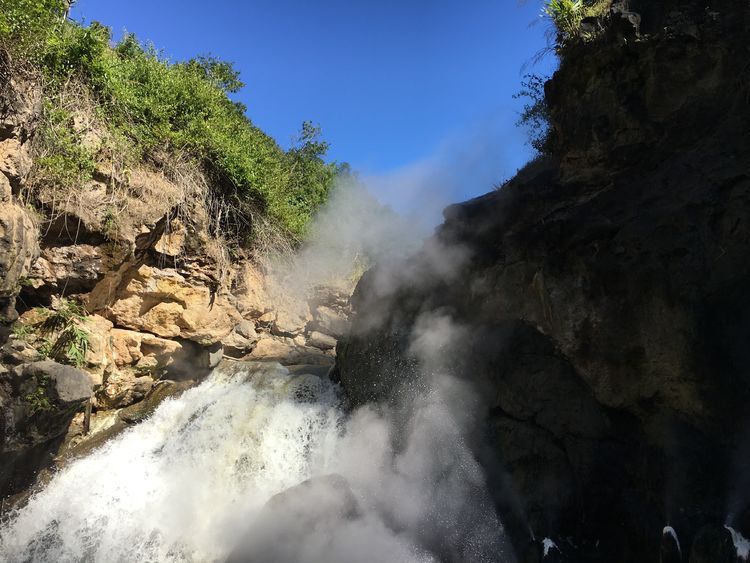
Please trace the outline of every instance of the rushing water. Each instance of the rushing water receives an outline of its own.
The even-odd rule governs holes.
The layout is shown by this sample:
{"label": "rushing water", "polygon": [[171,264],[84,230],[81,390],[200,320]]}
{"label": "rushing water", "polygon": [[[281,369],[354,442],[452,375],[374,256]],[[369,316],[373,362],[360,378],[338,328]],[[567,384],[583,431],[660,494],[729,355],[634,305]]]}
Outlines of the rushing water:
{"label": "rushing water", "polygon": [[[215,371],[203,384],[184,393],[180,398],[165,401],[148,420],[130,429],[90,455],[67,466],[23,508],[0,528],[0,560],[7,561],[67,562],[223,561],[256,523],[266,502],[274,495],[317,475],[343,474],[363,509],[360,516],[336,520],[328,531],[315,524],[295,556],[266,554],[265,560],[294,559],[324,563],[356,561],[435,561],[428,548],[430,535],[456,535],[455,557],[476,560],[503,560],[499,524],[484,499],[482,477],[471,457],[459,451],[458,458],[446,449],[444,467],[432,468],[421,447],[435,448],[414,425],[415,440],[407,440],[406,450],[415,449],[414,455],[396,454],[391,448],[389,423],[370,411],[346,415],[336,387],[326,379],[310,375],[293,375],[277,364],[248,364]],[[456,531],[464,520],[472,529],[468,534]],[[443,420],[439,423],[448,434],[457,431]],[[431,483],[433,470],[439,472],[441,483]],[[294,529],[290,521],[280,521],[279,526]],[[426,525],[431,520],[441,520],[436,526]],[[471,503],[471,516],[464,503]],[[448,466],[453,476],[444,476]],[[424,422],[426,410],[418,418]]]}

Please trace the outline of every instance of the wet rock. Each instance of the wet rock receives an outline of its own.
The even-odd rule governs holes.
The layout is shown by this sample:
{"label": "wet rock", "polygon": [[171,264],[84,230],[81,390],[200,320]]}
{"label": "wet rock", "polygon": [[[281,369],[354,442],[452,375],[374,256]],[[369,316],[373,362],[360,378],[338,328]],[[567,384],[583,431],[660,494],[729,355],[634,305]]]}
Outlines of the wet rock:
{"label": "wet rock", "polygon": [[339,475],[329,475],[308,480],[272,497],[263,508],[253,527],[243,537],[242,544],[236,547],[226,561],[230,563],[243,563],[251,561],[259,563],[269,563],[281,561],[305,561],[308,541],[325,541],[327,535],[332,540],[341,526],[360,517],[361,512],[356,499],[347,481]]}
{"label": "wet rock", "polygon": [[24,208],[9,200],[0,203],[0,313],[6,322],[15,320],[18,316],[15,310],[15,299],[21,288],[21,283],[31,270],[31,265],[38,255],[39,251],[36,226]]}
{"label": "wet rock", "polygon": [[663,529],[659,557],[659,563],[682,563],[682,547],[676,532],[672,527],[668,526]]}
{"label": "wet rock", "polygon": [[26,364],[22,364],[14,368],[15,378],[13,382],[14,387],[17,386],[21,393],[32,393],[41,386],[46,397],[55,403],[66,405],[73,403],[77,404],[90,398],[93,391],[93,385],[90,374],[71,366],[60,364],[51,360],[45,360]]}
{"label": "wet rock", "polygon": [[[370,401],[397,402],[422,374],[411,345],[429,315],[443,314],[471,336],[449,343],[454,353],[439,368],[473,383],[484,401],[477,411],[486,441],[479,450],[498,500],[520,498],[523,516],[515,527],[511,508],[502,517],[520,552],[528,538],[528,527],[539,538],[549,530],[580,545],[599,546],[591,560],[612,563],[655,560],[662,538],[659,531],[667,519],[683,532],[685,550],[705,521],[723,521],[736,493],[733,478],[738,451],[745,451],[750,355],[746,343],[750,328],[750,176],[749,112],[745,96],[733,87],[750,54],[747,38],[750,6],[723,1],[710,7],[724,15],[708,19],[703,2],[635,2],[628,9],[643,15],[640,41],[576,43],[565,48],[560,67],[546,89],[556,143],[554,154],[531,165],[497,191],[445,209],[445,222],[417,256],[393,269],[382,265],[364,275],[353,296],[353,330],[338,344],[337,371],[346,392],[356,405]],[[699,27],[698,37],[662,33],[667,12],[678,10]]]}
{"label": "wet rock", "polygon": [[[104,382],[103,386],[96,394],[98,408],[122,408],[143,400],[154,384],[153,378],[149,375],[138,375],[139,371],[125,370],[118,370],[110,375]],[[147,373],[154,367],[146,364],[142,369]]]}
{"label": "wet rock", "polygon": [[119,419],[128,424],[134,424],[140,422],[152,414],[161,403],[166,399],[179,396],[181,393],[195,385],[195,382],[190,380],[177,382],[169,380],[163,380],[156,383],[143,400],[137,403],[122,409],[118,414]]}
{"label": "wet rock", "polygon": [[328,335],[338,338],[345,334],[349,327],[348,317],[343,313],[327,306],[321,305],[314,309],[313,316],[313,325],[316,330]]}
{"label": "wet rock", "polygon": [[314,331],[308,335],[307,339],[307,343],[311,346],[325,350],[330,350],[335,348],[337,342],[335,338],[326,334],[320,332]]}
{"label": "wet rock", "polygon": [[0,444],[0,452],[3,462],[0,466],[0,498],[18,493],[34,482],[38,473],[52,464],[54,457],[64,440],[68,428],[74,416],[90,399],[93,387],[90,376],[81,370],[46,360],[17,366],[0,374],[0,408],[4,414],[0,426],[3,438]]}
{"label": "wet rock", "polygon": [[739,558],[733,542],[731,533],[726,527],[715,525],[706,525],[697,534],[694,539],[690,550],[689,563],[737,563]]}

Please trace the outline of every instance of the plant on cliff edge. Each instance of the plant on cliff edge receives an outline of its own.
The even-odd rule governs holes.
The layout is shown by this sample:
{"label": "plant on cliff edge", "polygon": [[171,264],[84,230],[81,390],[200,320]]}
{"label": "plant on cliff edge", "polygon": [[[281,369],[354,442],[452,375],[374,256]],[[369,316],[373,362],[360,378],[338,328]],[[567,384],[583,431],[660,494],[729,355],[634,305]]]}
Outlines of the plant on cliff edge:
{"label": "plant on cliff edge", "polygon": [[521,83],[521,90],[512,97],[516,99],[525,98],[526,102],[516,125],[523,127],[527,130],[529,144],[540,154],[550,154],[554,145],[553,131],[550,126],[550,113],[544,90],[545,78],[534,74],[526,74]]}
{"label": "plant on cliff edge", "polygon": [[[204,171],[211,201],[221,205],[212,215],[220,218],[216,231],[238,242],[254,243],[260,229],[271,226],[293,241],[301,239],[313,214],[326,199],[338,166],[324,161],[328,145],[319,140],[319,129],[308,123],[303,124],[300,143],[287,152],[248,119],[245,107],[230,97],[244,86],[232,64],[210,57],[198,57],[185,62],[170,62],[153,47],[141,45],[130,33],[112,47],[110,29],[96,22],[86,26],[65,19],[66,0],[0,0],[0,46],[14,53],[16,59],[25,57],[45,74],[46,122],[43,126],[44,157],[37,163],[42,174],[35,176],[66,190],[78,190],[92,169],[111,158],[112,149],[104,155],[82,151],[69,116],[79,109],[71,105],[71,97],[62,95],[72,86],[94,102],[98,124],[105,129],[99,137],[119,140],[115,152],[124,153],[117,158],[131,168],[141,165],[168,167],[169,158],[191,160]],[[112,192],[127,186],[118,186],[119,179],[114,175],[108,187]],[[35,45],[34,51],[17,47],[23,44]]]}
{"label": "plant on cliff edge", "polygon": [[583,0],[549,0],[543,8],[543,14],[551,19],[560,34],[565,38],[570,38],[577,34],[583,14]]}

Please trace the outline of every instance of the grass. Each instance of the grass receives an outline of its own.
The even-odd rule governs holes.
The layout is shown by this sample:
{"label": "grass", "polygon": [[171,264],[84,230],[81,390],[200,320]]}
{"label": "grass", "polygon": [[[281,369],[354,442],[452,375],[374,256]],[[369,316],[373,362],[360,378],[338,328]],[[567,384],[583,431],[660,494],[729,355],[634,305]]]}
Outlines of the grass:
{"label": "grass", "polygon": [[85,311],[79,304],[69,299],[58,299],[52,308],[41,307],[35,310],[35,320],[26,324],[16,323],[13,328],[13,334],[33,345],[42,356],[80,368],[86,364],[86,357],[89,346],[89,333],[81,326],[86,317]]}
{"label": "grass", "polygon": [[[114,159],[120,172],[145,164],[155,168],[166,167],[170,159],[186,159],[196,164],[208,180],[211,201],[221,203],[223,221],[216,229],[232,235],[237,243],[252,246],[262,225],[273,224],[288,240],[299,241],[305,236],[310,220],[327,198],[339,167],[324,160],[329,145],[321,140],[319,128],[306,121],[294,146],[287,152],[249,120],[245,107],[232,98],[244,86],[232,65],[208,56],[181,62],[168,61],[156,48],[141,43],[132,34],[113,45],[109,28],[97,23],[86,26],[64,19],[65,6],[62,0],[0,0],[0,46],[44,75],[44,114],[38,138],[40,156],[34,176],[39,185],[78,190]],[[88,146],[76,126],[77,100],[91,113],[99,129],[100,146]],[[127,174],[112,174],[110,184],[127,184]]]}
{"label": "grass", "polygon": [[608,15],[612,0],[547,0],[542,9],[542,15],[553,22],[557,35],[557,44],[562,46],[571,41],[579,38],[585,41],[594,38],[595,33],[583,30],[581,25],[584,18],[601,18]]}

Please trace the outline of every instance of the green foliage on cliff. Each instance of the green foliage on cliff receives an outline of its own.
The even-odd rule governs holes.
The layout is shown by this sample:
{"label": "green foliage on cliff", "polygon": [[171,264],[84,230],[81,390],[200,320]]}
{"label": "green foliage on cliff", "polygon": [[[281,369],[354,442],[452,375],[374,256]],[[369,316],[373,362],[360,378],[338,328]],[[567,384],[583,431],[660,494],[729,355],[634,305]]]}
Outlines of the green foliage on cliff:
{"label": "green foliage on cliff", "polygon": [[521,89],[513,98],[524,99],[525,103],[517,124],[527,130],[529,144],[540,154],[548,154],[552,152],[554,143],[553,130],[550,125],[550,112],[544,90],[546,79],[538,75],[530,74],[524,76],[521,85]]}
{"label": "green foliage on cliff", "polygon": [[542,9],[542,15],[551,20],[555,27],[557,43],[561,46],[575,38],[588,39],[588,32],[583,31],[581,25],[584,18],[600,18],[608,13],[612,0],[547,0]]}
{"label": "green foliage on cliff", "polygon": [[326,200],[338,167],[324,161],[328,145],[320,140],[320,129],[309,123],[303,124],[298,143],[287,152],[249,120],[242,105],[230,97],[244,86],[236,70],[228,63],[206,56],[183,62],[169,62],[153,47],[141,45],[132,34],[113,46],[109,29],[99,24],[84,26],[64,19],[66,3],[61,0],[0,0],[0,43],[18,58],[24,58],[40,69],[46,79],[45,123],[41,129],[45,151],[41,162],[43,178],[73,188],[86,181],[93,170],[95,156],[83,146],[73,124],[74,108],[60,100],[71,84],[80,84],[92,101],[99,121],[105,124],[110,145],[131,165],[143,160],[157,162],[172,154],[198,162],[209,180],[214,199],[221,201],[238,224],[251,227],[242,235],[251,240],[258,215],[267,218],[292,240],[301,239],[313,214]]}

